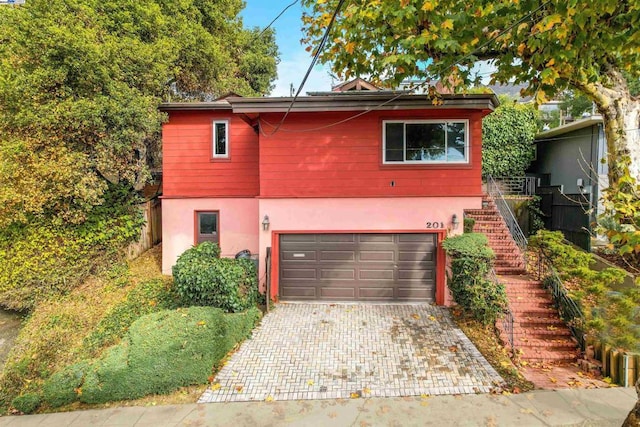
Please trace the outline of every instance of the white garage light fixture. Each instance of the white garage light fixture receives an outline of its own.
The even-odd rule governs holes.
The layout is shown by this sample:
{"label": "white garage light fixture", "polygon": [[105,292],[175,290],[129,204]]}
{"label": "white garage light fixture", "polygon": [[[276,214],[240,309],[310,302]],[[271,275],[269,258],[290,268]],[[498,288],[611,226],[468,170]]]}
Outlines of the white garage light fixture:
{"label": "white garage light fixture", "polygon": [[266,231],[269,229],[270,223],[269,216],[267,215],[265,215],[262,222],[262,226],[264,231]]}

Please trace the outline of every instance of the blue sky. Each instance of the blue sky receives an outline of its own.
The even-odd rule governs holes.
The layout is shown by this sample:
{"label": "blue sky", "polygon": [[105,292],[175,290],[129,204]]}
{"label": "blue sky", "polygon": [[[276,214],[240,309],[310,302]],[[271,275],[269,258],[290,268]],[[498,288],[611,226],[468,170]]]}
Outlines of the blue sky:
{"label": "blue sky", "polygon": [[[312,57],[299,42],[303,35],[301,28],[302,8],[299,2],[287,10],[272,26],[276,31],[276,40],[280,53],[280,63],[278,67],[278,78],[271,96],[289,96],[291,82],[297,90],[311,61]],[[294,0],[245,0],[246,6],[242,13],[243,20],[246,27],[258,26],[264,28],[287,6]],[[330,91],[332,83],[328,74],[329,68],[321,65],[316,65],[305,85],[302,94],[311,91]]]}

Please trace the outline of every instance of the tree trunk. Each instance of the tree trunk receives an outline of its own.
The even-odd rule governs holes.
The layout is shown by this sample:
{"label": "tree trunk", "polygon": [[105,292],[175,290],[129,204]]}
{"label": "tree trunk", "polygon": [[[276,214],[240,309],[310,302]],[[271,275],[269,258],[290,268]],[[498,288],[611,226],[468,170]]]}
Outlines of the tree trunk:
{"label": "tree trunk", "polygon": [[629,97],[622,96],[614,100],[607,108],[599,109],[603,117],[608,154],[609,182],[617,182],[625,173],[625,160],[628,159],[628,172],[638,183],[640,180],[640,102]]}
{"label": "tree trunk", "polygon": [[634,407],[628,415],[622,426],[623,427],[640,427],[640,377],[635,384],[636,391],[638,395],[638,400]]}
{"label": "tree trunk", "polygon": [[600,83],[588,83],[574,82],[575,86],[594,101],[599,112],[603,116],[605,134],[607,142],[607,150],[608,176],[610,184],[617,183],[627,172],[640,183],[640,98],[631,96],[625,77],[618,70],[610,68],[607,73],[607,86]]}

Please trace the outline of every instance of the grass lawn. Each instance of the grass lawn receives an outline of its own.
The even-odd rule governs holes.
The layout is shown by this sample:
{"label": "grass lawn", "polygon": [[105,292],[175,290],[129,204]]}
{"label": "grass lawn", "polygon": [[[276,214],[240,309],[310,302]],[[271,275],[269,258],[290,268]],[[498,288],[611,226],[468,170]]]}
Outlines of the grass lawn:
{"label": "grass lawn", "polygon": [[[246,319],[225,315],[210,308],[180,309],[184,305],[174,289],[172,278],[161,274],[161,247],[155,247],[135,260],[109,266],[66,295],[39,304],[27,319],[0,375],[0,409],[2,413],[16,413],[19,408],[23,412],[44,411],[61,406],[65,409],[88,408],[99,402],[98,407],[114,405],[106,401],[139,398],[138,404],[194,402],[207,383],[213,367],[249,332],[259,315],[254,313]],[[163,364],[173,366],[180,354],[195,362],[187,375],[168,368],[164,376],[152,375]],[[130,392],[115,392],[119,388]],[[150,393],[165,393],[143,397]]]}

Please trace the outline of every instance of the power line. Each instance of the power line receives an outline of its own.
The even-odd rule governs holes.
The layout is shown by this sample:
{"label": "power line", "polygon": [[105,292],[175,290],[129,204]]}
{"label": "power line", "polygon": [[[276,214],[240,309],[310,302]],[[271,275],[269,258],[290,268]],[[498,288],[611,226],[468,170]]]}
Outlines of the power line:
{"label": "power line", "polygon": [[313,58],[297,91],[280,122],[270,134],[264,136],[271,136],[277,132],[284,122],[292,109],[295,102],[302,90],[325,45],[330,33],[330,31],[341,8],[344,3],[344,0],[340,0],[334,12],[322,38],[317,48]]}
{"label": "power line", "polygon": [[[279,130],[284,132],[297,133],[311,132],[321,130],[347,122],[360,117],[386,105],[396,100],[405,95],[410,94],[428,82],[426,81],[420,83],[413,88],[402,91],[397,95],[390,99],[384,102],[359,113],[334,123],[313,128],[293,130],[294,129],[282,129],[281,126],[289,113],[300,91],[300,89],[292,101],[285,115],[278,125],[274,125],[259,117],[259,122],[263,122],[275,129],[268,135],[261,130],[264,136],[272,136]],[[444,70],[448,70],[456,66],[462,61],[471,57],[478,53],[494,41],[515,27],[531,17],[540,10],[552,2],[548,0],[533,11],[531,11],[489,40],[471,52],[461,57]],[[344,0],[341,0],[327,29],[329,30]],[[324,35],[321,44],[325,42],[328,35],[328,30]],[[305,82],[310,72],[310,68],[305,77]]]}
{"label": "power line", "polygon": [[264,28],[256,38],[260,38],[287,10],[296,4],[300,0],[295,0],[284,8],[268,25]]}

